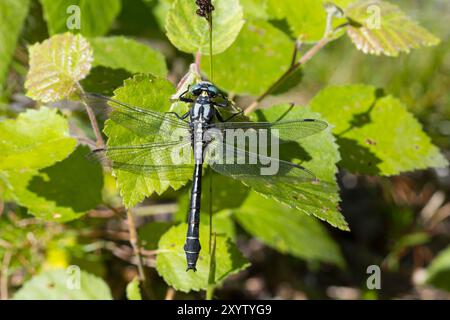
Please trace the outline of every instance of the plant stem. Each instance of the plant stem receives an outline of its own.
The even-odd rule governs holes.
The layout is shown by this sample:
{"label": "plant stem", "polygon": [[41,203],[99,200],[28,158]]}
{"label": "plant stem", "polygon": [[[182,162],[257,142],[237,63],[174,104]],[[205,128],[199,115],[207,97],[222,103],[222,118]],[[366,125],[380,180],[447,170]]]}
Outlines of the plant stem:
{"label": "plant stem", "polygon": [[85,94],[84,90],[81,85],[77,82],[78,90],[80,91],[82,99],[82,103],[85,107],[86,110],[93,130],[96,138],[96,148],[100,148],[104,147],[104,141],[101,133],[94,113],[92,109],[89,105],[85,100]]}
{"label": "plant stem", "polygon": [[[263,93],[253,102],[245,109],[245,114],[247,115],[252,112],[258,107],[259,103],[263,100],[269,95],[280,85],[295,71],[301,66],[303,65],[316,55],[318,51],[331,41],[330,37],[326,36],[321,39],[302,56],[298,62],[294,62],[294,59],[289,68]],[[299,44],[296,41],[294,52],[294,57],[296,57]]]}
{"label": "plant stem", "polygon": [[169,287],[167,290],[165,297],[165,300],[173,300],[176,292],[172,287]]}
{"label": "plant stem", "polygon": [[143,262],[141,252],[139,248],[139,244],[135,221],[133,214],[131,210],[127,210],[127,216],[128,226],[130,237],[130,243],[134,252],[134,253],[137,258],[137,262],[139,277],[141,284],[148,297],[152,296],[150,291],[147,286],[147,281],[143,265]]}
{"label": "plant stem", "polygon": [[209,44],[210,62],[210,81],[213,82],[213,51],[212,47],[213,25],[213,18],[211,13],[209,20],[208,19],[209,27]]}
{"label": "plant stem", "polygon": [[212,242],[211,248],[212,248],[210,255],[209,275],[208,276],[208,284],[206,292],[206,300],[212,300],[215,288],[215,281],[216,261],[216,255],[215,257],[216,251],[216,233],[213,233]]}
{"label": "plant stem", "polygon": [[209,196],[209,252],[211,255],[212,247],[212,235],[213,231],[212,214],[212,198],[213,194],[212,181],[212,170],[210,173],[210,180],[209,191],[210,195]]}

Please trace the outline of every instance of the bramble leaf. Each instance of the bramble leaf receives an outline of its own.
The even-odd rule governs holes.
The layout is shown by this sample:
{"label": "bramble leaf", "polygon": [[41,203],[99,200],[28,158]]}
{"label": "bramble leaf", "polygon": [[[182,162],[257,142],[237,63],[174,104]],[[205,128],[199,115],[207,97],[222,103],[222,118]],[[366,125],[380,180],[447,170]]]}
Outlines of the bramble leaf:
{"label": "bramble leaf", "polygon": [[337,245],[327,233],[320,223],[315,219],[302,214],[296,210],[288,207],[273,200],[265,198],[252,191],[242,206],[234,211],[234,216],[242,227],[248,232],[254,236],[260,239],[269,246],[283,253],[288,253],[300,258],[307,260],[318,261],[335,264],[341,267],[344,265],[344,260]]}
{"label": "bramble leaf", "polygon": [[0,170],[38,169],[50,166],[56,162],[64,159],[73,151],[76,145],[76,140],[69,135],[67,119],[57,113],[57,109],[50,109],[43,107],[39,110],[29,110],[24,113],[20,113],[16,120],[5,120],[0,123],[0,165]]}
{"label": "bramble leaf", "polygon": [[427,269],[426,283],[434,286],[434,287],[442,289],[450,292],[450,247],[445,248],[447,249],[442,250],[436,258],[435,258]]}
{"label": "bramble leaf", "polygon": [[96,207],[102,201],[103,173],[100,163],[88,160],[87,156],[90,152],[89,148],[85,146],[80,146],[67,158],[50,167],[39,170],[25,169],[18,171],[7,171],[3,173],[4,179],[6,178],[10,194],[15,201],[22,206],[28,208],[28,212],[41,219],[48,221],[67,222],[78,218],[84,215],[88,211]]}
{"label": "bramble leaf", "polygon": [[326,88],[313,98],[310,104],[312,110],[321,113],[325,119],[334,125],[333,132],[337,137],[337,142],[340,147],[342,159],[340,165],[352,172],[375,175],[394,175],[404,172],[432,167],[444,167],[449,164],[436,147],[431,143],[430,139],[422,129],[421,125],[399,100],[391,96],[380,97],[380,93],[373,86],[357,85],[349,85],[347,86],[333,86]]}
{"label": "bramble leaf", "polygon": [[[195,1],[187,0],[175,0],[172,5],[167,14],[165,26],[166,26],[167,35],[172,44],[182,51],[190,53],[195,53],[199,52],[204,55],[209,55],[209,28],[208,23],[205,18],[201,17],[196,14],[197,7]],[[213,12],[213,45],[212,43],[213,54],[217,54],[223,52],[234,42],[240,31],[244,23],[243,16],[243,11],[238,0],[213,0],[212,3],[216,9]]]}
{"label": "bramble leaf", "polygon": [[[322,132],[300,140],[296,143],[288,143],[280,145],[280,159],[300,164],[314,173],[318,181],[307,181],[293,185],[277,178],[276,174],[272,176],[272,180],[266,179],[266,183],[257,178],[240,180],[262,195],[276,200],[289,206],[297,209],[303,213],[314,216],[329,223],[335,227],[344,230],[348,230],[347,222],[339,211],[339,190],[335,176],[337,172],[336,164],[340,159],[338,148],[329,128]],[[295,107],[290,111],[290,105],[278,105],[266,110],[260,110],[253,116],[253,120],[264,121],[276,121],[282,115],[289,111],[283,120],[312,119],[323,119],[319,114],[306,107]]]}
{"label": "bramble leaf", "polygon": [[[287,35],[267,22],[263,21],[248,21],[231,47],[221,54],[213,57],[217,71],[214,75],[214,82],[220,87],[230,92],[238,94],[251,94],[256,95],[260,94],[282,75],[286,70],[291,62],[293,49],[294,45]],[[202,62],[202,69],[210,76],[208,69],[209,61],[209,57],[203,57]]]}
{"label": "bramble leaf", "polygon": [[158,76],[165,77],[167,74],[167,69],[164,57],[161,53],[144,44],[129,38],[116,36],[117,37],[100,37],[88,39],[91,45],[94,53],[94,59],[93,66],[101,66],[116,69],[123,69],[133,73],[149,73]]}
{"label": "bramble leaf", "polygon": [[[200,224],[200,242],[202,247],[197,265],[197,272],[186,272],[186,257],[183,249],[187,227],[187,224],[181,224],[170,229],[160,238],[158,249],[160,252],[157,257],[157,271],[169,285],[180,291],[186,292],[204,290],[208,287],[208,277],[210,257],[208,253],[209,241],[209,228]],[[217,235],[216,242],[216,253],[215,258],[216,262],[215,275],[215,285],[220,285],[229,275],[234,274],[250,266],[247,261],[242,255],[234,244],[228,239],[222,236]]]}
{"label": "bramble leaf", "polygon": [[358,49],[367,54],[394,56],[398,56],[401,52],[409,53],[411,49],[419,48],[425,46],[433,46],[438,44],[440,40],[410,18],[397,6],[386,1],[372,0],[364,0],[351,5],[346,9],[346,16],[352,20],[346,31]]}
{"label": "bramble leaf", "polygon": [[102,279],[95,276],[84,271],[75,270],[72,274],[69,270],[55,269],[38,274],[23,285],[23,287],[12,297],[16,300],[112,300],[112,296],[109,287]]}
{"label": "bramble leaf", "polygon": [[[114,97],[115,100],[142,108],[162,112],[168,112],[171,106],[170,99],[175,90],[169,81],[149,75],[137,75],[130,79],[126,80],[123,87],[116,89]],[[114,169],[114,173],[125,205],[130,208],[148,196],[155,192],[161,194],[170,187],[177,189],[187,183],[191,178],[192,172],[184,176],[181,172],[175,182],[170,179],[165,179],[164,175],[169,173],[155,171],[144,174],[118,169]],[[107,147],[140,145],[157,141],[154,135],[145,136],[141,136],[128,129],[122,124],[116,123],[112,119],[108,119],[105,123],[104,131],[108,138]],[[164,164],[165,166],[174,165],[165,159],[163,164],[158,157],[152,157],[150,151],[148,156],[142,159],[141,165],[157,165]],[[165,133],[158,138],[167,138]],[[164,125],[167,131],[170,124]],[[166,151],[170,154],[170,149]],[[146,121],[152,121],[151,118]]]}
{"label": "bramble leaf", "polygon": [[[103,35],[107,33],[121,9],[121,0],[60,0],[56,1],[52,0],[40,0],[44,13],[44,17],[47,23],[49,34],[52,35],[69,31],[75,32],[79,32],[84,35],[90,37]],[[79,19],[79,25],[77,25],[76,19]]]}
{"label": "bramble leaf", "polygon": [[70,33],[66,33],[54,36],[40,43],[35,44],[29,48],[30,60],[30,67],[25,84],[27,91],[27,96],[33,99],[44,102],[53,102],[72,97],[77,90],[78,82],[87,76],[91,68],[93,57],[92,51],[87,40],[80,35],[74,35]]}
{"label": "bramble leaf", "polygon": [[19,1],[15,0],[4,0],[0,2],[0,44],[1,42],[0,51],[0,86],[2,85],[5,79],[16,45],[18,37],[29,8],[29,0],[23,0]]}

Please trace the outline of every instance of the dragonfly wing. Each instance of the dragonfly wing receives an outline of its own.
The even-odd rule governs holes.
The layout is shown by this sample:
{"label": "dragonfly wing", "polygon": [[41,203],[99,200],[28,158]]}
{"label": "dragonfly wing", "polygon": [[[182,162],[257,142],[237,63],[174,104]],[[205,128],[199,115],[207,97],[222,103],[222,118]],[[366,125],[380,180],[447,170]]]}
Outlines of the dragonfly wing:
{"label": "dragonfly wing", "polygon": [[193,171],[193,162],[190,141],[186,140],[185,141],[159,142],[130,146],[109,147],[102,149],[95,150],[96,157],[100,159],[104,165],[116,170],[129,172],[160,180],[169,181],[185,181],[187,176],[191,175]]}
{"label": "dragonfly wing", "polygon": [[294,184],[316,181],[315,175],[310,171],[300,165],[263,155],[233,146],[228,144],[224,144],[218,141],[212,141],[206,148],[206,162],[217,172],[230,177],[241,180],[246,179],[258,180],[262,183],[269,183],[276,180]]}
{"label": "dragonfly wing", "polygon": [[116,123],[130,130],[139,136],[146,137],[153,135],[166,135],[170,136],[175,129],[189,130],[189,124],[182,120],[178,119],[174,113],[169,113],[159,112],[144,108],[127,104],[99,94],[92,93],[88,93],[85,97],[88,104],[95,109],[112,109],[112,112],[109,112],[109,118],[113,120]]}
{"label": "dragonfly wing", "polygon": [[237,130],[241,129],[248,133],[248,130],[253,130],[260,135],[263,130],[267,130],[268,133],[267,138],[271,134],[275,134],[280,139],[279,143],[294,141],[311,136],[322,131],[329,126],[327,123],[323,121],[315,119],[303,119],[299,120],[270,122],[233,122],[213,123],[212,128],[218,129],[224,133],[224,137],[226,138],[227,129]]}
{"label": "dragonfly wing", "polygon": [[[323,196],[333,191],[333,185],[325,181],[319,181],[311,171],[299,165],[285,161],[260,155],[224,144],[213,141],[207,148],[206,161],[212,169],[221,174],[238,180],[260,193],[266,195],[273,195],[282,202],[294,207],[298,207],[299,202],[304,203],[303,211],[309,214],[308,208],[317,207],[318,204],[328,204],[330,200]],[[234,163],[227,163],[231,156],[225,156],[226,153],[234,153]],[[249,163],[251,158],[257,157],[259,163]],[[223,152],[222,156],[218,151],[222,148]],[[245,163],[237,163],[238,161],[243,162],[245,159]]]}

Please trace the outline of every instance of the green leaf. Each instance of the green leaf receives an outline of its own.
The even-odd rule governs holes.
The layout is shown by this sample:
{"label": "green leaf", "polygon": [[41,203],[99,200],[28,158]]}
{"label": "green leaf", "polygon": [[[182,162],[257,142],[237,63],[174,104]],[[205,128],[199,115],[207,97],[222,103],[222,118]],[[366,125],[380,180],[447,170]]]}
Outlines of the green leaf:
{"label": "green leaf", "polygon": [[136,277],[127,285],[126,290],[127,299],[130,300],[142,300],[142,296],[140,290],[138,277]]}
{"label": "green leaf", "polygon": [[240,209],[235,210],[234,216],[242,227],[248,232],[261,240],[269,246],[283,253],[288,253],[292,255],[306,260],[319,261],[335,264],[341,267],[344,267],[344,261],[337,245],[327,233],[320,223],[313,218],[300,213],[296,210],[288,207],[273,200],[264,198],[253,191]]}
{"label": "green leaf", "polygon": [[431,142],[429,137],[424,133],[420,124],[399,100],[391,96],[380,97],[380,92],[371,86],[359,85],[349,85],[347,86],[333,86],[326,88],[313,98],[310,104],[313,111],[320,112],[327,121],[334,125],[333,132],[337,137],[337,141],[340,147],[342,159],[340,165],[352,172],[374,175],[394,175],[404,172],[432,167],[444,167],[449,164],[439,151]]}
{"label": "green leaf", "polygon": [[[323,132],[300,140],[296,143],[288,143],[280,146],[280,159],[298,163],[314,173],[318,181],[314,182],[305,182],[294,185],[287,183],[281,179],[277,179],[277,175],[269,177],[262,182],[260,178],[240,180],[245,184],[264,196],[269,197],[297,209],[306,214],[315,216],[342,230],[348,230],[347,223],[339,211],[339,190],[335,176],[337,172],[336,163],[341,159],[330,128]],[[278,105],[266,110],[260,110],[253,117],[260,121],[274,121],[291,109],[289,105]],[[294,107],[282,120],[292,120],[308,118],[323,119],[319,114],[312,112],[308,107]]]}
{"label": "green leaf", "polygon": [[364,0],[349,6],[346,11],[346,15],[350,18],[352,23],[347,29],[347,33],[357,48],[367,54],[394,56],[398,56],[401,52],[409,53],[411,49],[436,45],[441,41],[430,33],[416,22],[410,18],[395,5],[385,1],[371,0]]}
{"label": "green leaf", "polygon": [[165,77],[167,74],[167,69],[164,57],[160,52],[153,49],[149,46],[129,38],[117,36],[115,37],[101,37],[88,39],[94,52],[94,59],[93,66],[102,66],[117,69],[124,69],[132,73],[150,73],[157,76]]}
{"label": "green leaf", "polygon": [[[218,55],[213,58],[217,70],[214,75],[214,81],[217,85],[226,90],[238,94],[246,94],[259,95],[264,91],[285,72],[291,62],[293,49],[294,45],[287,35],[270,24],[263,21],[249,21],[245,25],[234,44],[222,54]],[[209,57],[203,57],[202,62],[202,69],[209,74]]]}
{"label": "green leaf", "polygon": [[[124,103],[137,106],[144,109],[149,109],[161,112],[168,112],[171,105],[170,98],[174,92],[174,88],[167,80],[149,75],[136,75],[134,78],[126,80],[123,87],[117,89],[113,98]],[[165,178],[161,172],[153,172],[144,175],[128,171],[115,169],[113,174],[117,177],[117,182],[124,203],[127,207],[131,207],[138,203],[148,196],[155,192],[161,194],[170,187],[177,189],[186,184],[191,178],[192,173],[183,177],[186,180],[179,178],[174,181]],[[123,126],[110,119],[105,122],[104,132],[108,137],[108,147],[140,145],[156,141],[153,136],[140,136]],[[143,159],[141,164],[150,165],[155,165],[162,164],[160,159],[149,156],[145,159]],[[170,162],[164,161],[164,165],[171,165]],[[165,129],[169,127],[164,125]]]}
{"label": "green leaf", "polygon": [[158,243],[161,237],[173,226],[173,222],[169,222],[153,221],[155,222],[148,223],[138,229],[138,233],[141,244],[145,249],[150,250],[156,250],[158,246]]}
{"label": "green leaf", "polygon": [[[44,13],[44,17],[48,26],[49,34],[52,35],[68,31],[77,32],[90,37],[103,35],[107,33],[121,9],[121,0],[60,0],[56,1],[52,0],[40,0]],[[69,26],[75,22],[76,12],[68,9],[74,5],[79,7],[80,29],[70,29]]]}
{"label": "green leaf", "polygon": [[240,2],[244,10],[244,18],[254,18],[267,20],[269,17],[267,13],[268,5],[269,0],[240,0]]}
{"label": "green leaf", "polygon": [[[300,1],[296,0],[287,0],[281,1],[273,0],[269,0],[268,7],[268,11],[270,16],[276,19],[286,19],[295,38],[297,38],[305,42],[312,42],[317,41],[323,37],[326,27],[327,13],[324,7],[324,4],[331,1],[323,0],[304,0]],[[330,2],[344,9],[352,0],[335,0]],[[346,21],[342,19],[335,19],[334,24],[336,26]]]}
{"label": "green leaf", "polygon": [[131,77],[132,75],[131,73],[123,69],[113,69],[99,66],[92,69],[88,76],[84,79],[80,81],[81,85],[86,92],[93,92],[102,94],[108,96],[112,96],[115,89],[121,86],[125,80]]}
{"label": "green leaf", "polygon": [[[175,47],[182,51],[190,53],[195,53],[199,52],[204,55],[209,55],[209,28],[208,23],[205,18],[201,17],[196,14],[197,7],[194,0],[175,0],[172,5],[167,15],[165,24],[168,38]],[[234,41],[238,35],[244,23],[243,16],[243,11],[238,0],[213,0],[212,2],[215,8],[213,12],[213,41],[212,45],[213,49],[213,54],[217,54],[226,50]]]}
{"label": "green leaf", "polygon": [[19,204],[27,208],[30,213],[39,218],[48,221],[67,222],[78,218],[84,215],[87,211],[96,207],[102,201],[103,173],[101,165],[95,161],[89,161],[87,158],[91,150],[85,146],[79,146],[68,158],[52,166],[39,171],[31,170],[10,171],[5,174],[12,197]]}
{"label": "green leaf", "polygon": [[435,258],[427,269],[427,274],[426,283],[432,285],[437,288],[439,288],[450,292],[450,246],[445,249],[439,253],[439,255]]}
{"label": "green leaf", "polygon": [[[197,272],[186,272],[186,260],[185,253],[183,249],[187,227],[187,224],[181,224],[173,227],[160,239],[159,246],[160,252],[157,257],[157,271],[163,277],[167,284],[175,288],[176,290],[186,292],[204,290],[208,287],[208,278],[210,257],[208,253],[209,241],[209,228],[200,224],[200,242],[202,247],[197,265]],[[216,256],[215,281],[215,285],[222,283],[229,275],[234,274],[248,267],[249,264],[236,247],[229,239],[218,235],[216,241]]]}
{"label": "green leaf", "polygon": [[22,288],[14,295],[14,300],[112,300],[112,296],[109,288],[105,282],[101,279],[84,271],[79,272],[76,270],[72,273],[70,269],[65,270],[61,269],[56,269],[44,272],[35,276],[30,280],[24,284]]}
{"label": "green leaf", "polygon": [[1,42],[0,51],[0,86],[4,82],[16,45],[21,29],[29,8],[29,0],[2,0],[0,3],[0,44]]}
{"label": "green leaf", "polygon": [[39,110],[27,110],[27,112],[21,114],[14,120],[5,120],[0,123],[0,165],[0,170],[38,169],[50,166],[56,162],[65,159],[74,149],[77,141],[69,135],[67,119],[57,113],[57,109],[50,109],[43,107]]}
{"label": "green leaf", "polygon": [[33,99],[44,102],[52,102],[72,97],[78,89],[77,85],[79,81],[86,77],[90,70],[93,57],[92,51],[87,40],[80,35],[74,35],[69,32],[64,34],[56,35],[40,43],[34,45],[29,48],[30,60],[30,67],[25,84],[27,91],[27,96]]}

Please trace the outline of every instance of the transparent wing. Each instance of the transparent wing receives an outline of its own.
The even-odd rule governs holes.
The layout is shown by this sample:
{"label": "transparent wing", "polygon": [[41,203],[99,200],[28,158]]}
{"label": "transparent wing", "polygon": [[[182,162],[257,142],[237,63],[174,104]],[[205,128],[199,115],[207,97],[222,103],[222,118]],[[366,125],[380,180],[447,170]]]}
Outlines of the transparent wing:
{"label": "transparent wing", "polygon": [[193,170],[193,162],[191,148],[189,139],[183,141],[159,142],[130,146],[110,147],[99,149],[94,151],[96,157],[106,166],[116,170],[120,170],[134,173],[161,180],[170,180],[174,181],[181,180],[185,180],[186,175],[192,174]]}
{"label": "transparent wing", "polygon": [[278,159],[246,150],[214,140],[208,144],[205,150],[205,160],[211,168],[221,174],[240,180],[250,180],[267,185],[281,182],[291,184],[296,184],[315,181],[316,179],[313,173],[300,165]]}
{"label": "transparent wing", "polygon": [[[330,194],[333,189],[332,184],[323,181],[319,181],[311,171],[299,165],[285,161],[265,156],[231,146],[220,142],[212,141],[206,150],[206,161],[212,169],[221,174],[239,180],[256,191],[268,195],[275,195],[283,202],[297,208],[299,199],[306,207],[315,207],[319,204],[326,204],[328,200],[324,198],[324,192],[326,195],[328,189]],[[249,159],[255,159],[256,157],[259,163],[250,163]],[[226,163],[230,158],[234,159],[233,163]],[[223,153],[217,153],[222,147]],[[214,160],[222,160],[218,163]],[[234,156],[229,155],[231,152]],[[240,161],[245,163],[238,163]]]}
{"label": "transparent wing", "polygon": [[109,118],[115,122],[132,131],[136,134],[142,137],[147,137],[150,135],[169,135],[176,129],[180,129],[189,130],[189,125],[186,121],[181,120],[173,113],[165,113],[154,111],[148,109],[130,105],[96,93],[86,93],[85,98],[86,102],[93,108],[103,110],[108,109],[109,106],[112,110],[109,114]]}
{"label": "transparent wing", "polygon": [[280,139],[280,143],[298,140],[313,135],[322,131],[328,127],[327,123],[323,121],[315,119],[303,119],[299,120],[270,122],[230,122],[216,123],[212,124],[212,128],[220,129],[223,133],[227,129],[242,129],[245,131],[253,129],[258,130],[263,129],[267,130],[268,134],[276,134]]}

